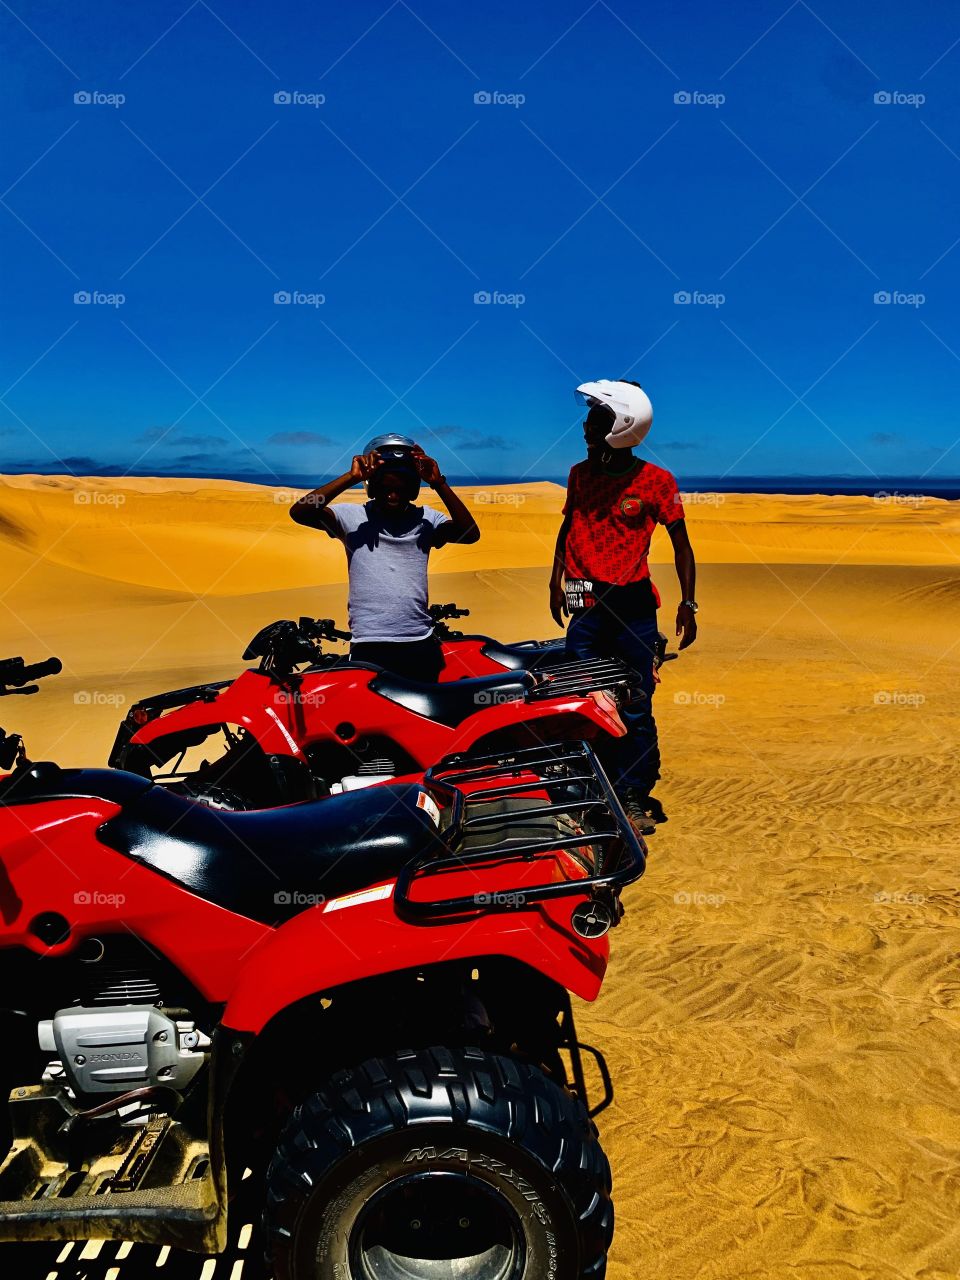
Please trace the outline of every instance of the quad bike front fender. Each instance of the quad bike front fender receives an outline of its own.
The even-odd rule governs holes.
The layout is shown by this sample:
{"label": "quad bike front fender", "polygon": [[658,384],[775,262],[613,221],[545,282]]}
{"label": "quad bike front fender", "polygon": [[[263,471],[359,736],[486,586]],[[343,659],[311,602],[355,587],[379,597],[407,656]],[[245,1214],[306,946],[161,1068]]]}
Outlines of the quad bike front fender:
{"label": "quad bike front fender", "polygon": [[223,724],[239,725],[250,733],[266,753],[292,756],[301,760],[305,759],[298,743],[295,726],[291,725],[293,694],[259,673],[250,671],[243,674],[216,697],[209,700],[194,700],[147,722],[131,736],[130,745],[150,744],[171,734]]}
{"label": "quad bike front fender", "polygon": [[538,904],[522,910],[478,916],[471,923],[413,924],[397,916],[392,903],[393,885],[383,885],[309,908],[289,921],[253,950],[240,969],[223,1017],[224,1024],[238,1032],[259,1033],[274,1016],[303,999],[361,980],[394,972],[486,956],[510,957],[541,973],[579,997],[591,1002],[598,995],[609,958],[608,937],[584,940],[570,929],[570,913],[583,899],[577,896]]}

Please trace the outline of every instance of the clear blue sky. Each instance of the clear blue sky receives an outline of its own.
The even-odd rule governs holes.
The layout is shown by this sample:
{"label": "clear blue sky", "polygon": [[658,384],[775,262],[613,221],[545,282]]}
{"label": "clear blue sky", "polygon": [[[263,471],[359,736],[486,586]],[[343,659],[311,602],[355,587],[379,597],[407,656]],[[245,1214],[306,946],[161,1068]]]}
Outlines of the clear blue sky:
{"label": "clear blue sky", "polygon": [[[581,451],[572,389],[579,379],[628,375],[646,386],[656,409],[647,455],[685,474],[960,474],[958,397],[960,237],[960,10],[943,0],[911,7],[892,0],[821,5],[775,0],[638,6],[585,0],[457,5],[432,0],[302,4],[287,0],[154,3],[14,1],[0,5],[6,133],[2,156],[4,301],[0,461],[7,469],[292,474],[336,471],[375,428],[418,434],[451,474],[561,475]],[[273,302],[281,291],[324,296],[322,304]],[[126,296],[123,304],[73,302],[83,292]],[[476,304],[483,291],[525,299]],[[725,298],[677,304],[679,292]],[[276,93],[326,100],[274,102]]]}

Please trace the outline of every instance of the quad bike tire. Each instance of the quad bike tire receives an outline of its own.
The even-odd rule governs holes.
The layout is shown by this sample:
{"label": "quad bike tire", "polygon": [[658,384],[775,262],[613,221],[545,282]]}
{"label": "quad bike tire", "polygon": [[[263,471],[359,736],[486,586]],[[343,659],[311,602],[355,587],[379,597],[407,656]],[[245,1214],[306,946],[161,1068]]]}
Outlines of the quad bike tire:
{"label": "quad bike tire", "polygon": [[263,1229],[268,1271],[277,1280],[551,1280],[603,1280],[613,1228],[610,1169],[584,1105],[535,1067],[470,1047],[397,1052],[339,1072],[295,1109],[267,1173]]}

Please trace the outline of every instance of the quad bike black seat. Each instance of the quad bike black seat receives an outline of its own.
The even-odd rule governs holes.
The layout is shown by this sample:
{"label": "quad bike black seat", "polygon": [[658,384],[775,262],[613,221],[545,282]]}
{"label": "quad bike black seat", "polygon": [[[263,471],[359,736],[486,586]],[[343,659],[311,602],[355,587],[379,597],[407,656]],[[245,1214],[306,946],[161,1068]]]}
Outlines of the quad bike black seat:
{"label": "quad bike black seat", "polygon": [[33,762],[18,768],[0,780],[0,806],[95,796],[121,805],[130,801],[152,786],[150,780],[135,773],[112,769],[63,768],[52,762]]}
{"label": "quad bike black seat", "polygon": [[486,638],[480,650],[483,655],[511,670],[529,671],[563,661],[566,656],[565,639],[526,642],[517,644],[502,644],[492,638]]}
{"label": "quad bike black seat", "polygon": [[384,697],[403,706],[417,714],[452,727],[459,725],[463,720],[487,707],[510,701],[520,701],[535,684],[535,678],[527,673],[482,676],[441,683],[426,683],[414,681],[383,671],[370,681],[369,688]]}
{"label": "quad bike black seat", "polygon": [[100,829],[101,842],[180,884],[194,894],[236,913],[271,925],[286,920],[317,901],[328,900],[395,876],[408,861],[443,845],[431,817],[416,803],[422,789],[413,783],[367,788],[323,799],[267,810],[237,812],[216,810],[156,786],[142,793]]}
{"label": "quad bike black seat", "polygon": [[140,776],[117,770],[61,769],[51,764],[36,764],[0,782],[0,806],[97,795],[123,807],[98,829],[100,842],[229,911],[272,925],[284,921],[312,905],[396,876],[407,862],[431,850],[445,848],[430,816],[416,802],[423,789],[413,783],[382,786],[268,810],[241,812],[216,810],[155,785]]}

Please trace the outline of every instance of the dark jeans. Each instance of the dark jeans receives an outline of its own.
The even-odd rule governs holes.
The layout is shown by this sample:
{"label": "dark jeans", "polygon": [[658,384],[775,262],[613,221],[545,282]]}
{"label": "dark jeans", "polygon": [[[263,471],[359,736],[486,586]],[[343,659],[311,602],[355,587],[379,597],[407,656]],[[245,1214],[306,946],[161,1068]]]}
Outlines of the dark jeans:
{"label": "dark jeans", "polygon": [[397,675],[420,682],[436,682],[445,664],[439,639],[432,636],[422,640],[406,642],[359,643],[351,646],[350,655],[352,659],[378,665]]}
{"label": "dark jeans", "polygon": [[615,788],[636,787],[648,796],[660,776],[660,758],[656,725],[652,711],[652,699],[655,686],[653,665],[658,629],[656,613],[645,610],[639,615],[631,616],[629,609],[597,603],[574,614],[568,628],[566,642],[567,652],[574,658],[617,657],[636,670],[645,697],[638,698],[620,713],[628,731],[626,737],[607,741],[600,755]]}

